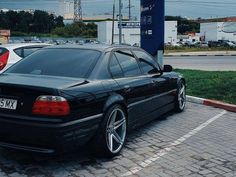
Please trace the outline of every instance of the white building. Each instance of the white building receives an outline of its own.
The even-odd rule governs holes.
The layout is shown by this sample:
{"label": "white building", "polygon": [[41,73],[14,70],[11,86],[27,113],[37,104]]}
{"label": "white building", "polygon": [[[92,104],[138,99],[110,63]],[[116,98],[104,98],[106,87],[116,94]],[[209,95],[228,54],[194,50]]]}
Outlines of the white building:
{"label": "white building", "polygon": [[165,21],[165,43],[170,43],[174,44],[178,42],[177,37],[177,21]]}
{"label": "white building", "polygon": [[200,26],[200,31],[201,35],[205,41],[206,42],[210,41],[227,40],[232,41],[236,41],[236,22],[212,22],[208,23],[201,23]]}
{"label": "white building", "polygon": [[[132,45],[136,44],[140,45],[140,22],[123,22],[122,25],[122,43],[130,44]],[[102,42],[103,43],[111,44],[112,40],[112,21],[105,21],[101,22],[98,22],[98,41]],[[177,41],[177,21],[166,21],[165,24],[165,43],[176,43]],[[118,43],[119,41],[119,32],[118,23],[116,20],[114,23],[114,43]]]}

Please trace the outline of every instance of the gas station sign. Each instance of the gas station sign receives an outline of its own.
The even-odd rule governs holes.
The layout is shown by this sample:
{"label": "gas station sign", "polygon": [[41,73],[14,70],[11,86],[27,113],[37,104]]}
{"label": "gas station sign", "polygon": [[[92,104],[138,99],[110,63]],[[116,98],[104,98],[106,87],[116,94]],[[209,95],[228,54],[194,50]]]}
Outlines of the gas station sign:
{"label": "gas station sign", "polygon": [[157,55],[157,51],[165,50],[164,49],[164,24],[165,20],[164,9],[164,0],[141,0],[141,17],[140,21],[141,27],[141,47],[152,55]]}

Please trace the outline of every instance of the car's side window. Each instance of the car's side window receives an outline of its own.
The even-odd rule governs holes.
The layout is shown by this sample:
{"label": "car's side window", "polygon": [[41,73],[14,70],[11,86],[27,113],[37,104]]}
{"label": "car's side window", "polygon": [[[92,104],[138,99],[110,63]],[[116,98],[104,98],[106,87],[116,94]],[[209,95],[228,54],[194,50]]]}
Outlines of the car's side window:
{"label": "car's side window", "polygon": [[36,51],[42,47],[26,47],[28,48],[23,48],[23,57],[26,57]]}
{"label": "car's side window", "polygon": [[124,75],[119,63],[118,62],[116,57],[113,53],[112,56],[110,60],[109,67],[110,72],[112,76],[112,78],[120,78],[124,76]]}
{"label": "car's side window", "polygon": [[22,48],[18,48],[14,50],[15,54],[16,54],[20,57],[23,57],[23,49]]}
{"label": "car's side window", "polygon": [[115,52],[115,56],[116,56],[119,63],[124,73],[125,78],[126,77],[139,76],[141,73],[137,62],[135,58],[131,52],[127,50],[120,50]]}
{"label": "car's side window", "polygon": [[134,53],[137,57],[139,61],[140,66],[144,74],[159,74],[160,72],[158,68],[157,64],[149,55],[142,51],[135,50],[133,51]]}

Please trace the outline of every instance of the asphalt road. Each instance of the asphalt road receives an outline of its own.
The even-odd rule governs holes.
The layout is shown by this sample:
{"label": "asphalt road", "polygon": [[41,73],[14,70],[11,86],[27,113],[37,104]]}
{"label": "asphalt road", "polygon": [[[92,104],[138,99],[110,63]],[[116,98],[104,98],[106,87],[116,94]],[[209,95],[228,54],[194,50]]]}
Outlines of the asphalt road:
{"label": "asphalt road", "polygon": [[197,104],[188,103],[186,109],[183,113],[175,114],[171,113],[142,127],[130,133],[127,138],[127,142],[123,150],[119,156],[110,159],[95,157],[85,148],[65,155],[54,157],[43,157],[38,154],[30,154],[0,149],[0,177],[119,177],[123,176],[138,177],[236,177],[236,113],[227,112],[223,110]]}
{"label": "asphalt road", "polygon": [[164,60],[164,64],[169,64],[173,66],[173,68],[184,69],[193,69],[211,71],[236,71],[236,56],[185,56],[181,57],[165,57]]}

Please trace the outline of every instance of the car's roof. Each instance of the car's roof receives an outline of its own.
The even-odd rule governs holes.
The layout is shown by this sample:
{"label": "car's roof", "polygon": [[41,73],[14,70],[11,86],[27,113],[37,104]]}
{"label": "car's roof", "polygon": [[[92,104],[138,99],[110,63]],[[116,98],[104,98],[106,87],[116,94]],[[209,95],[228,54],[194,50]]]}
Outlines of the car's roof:
{"label": "car's roof", "polygon": [[102,51],[111,50],[117,48],[125,48],[129,49],[134,48],[134,49],[138,47],[134,47],[125,45],[115,45],[99,44],[67,44],[65,45],[56,45],[48,47],[46,48],[58,48],[65,49],[69,48],[74,49],[89,49],[101,51],[104,52]]}
{"label": "car's roof", "polygon": [[42,43],[14,43],[10,44],[6,44],[0,45],[0,47],[2,47],[10,49],[18,48],[22,47],[33,46],[50,46],[50,44]]}

